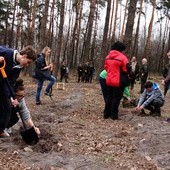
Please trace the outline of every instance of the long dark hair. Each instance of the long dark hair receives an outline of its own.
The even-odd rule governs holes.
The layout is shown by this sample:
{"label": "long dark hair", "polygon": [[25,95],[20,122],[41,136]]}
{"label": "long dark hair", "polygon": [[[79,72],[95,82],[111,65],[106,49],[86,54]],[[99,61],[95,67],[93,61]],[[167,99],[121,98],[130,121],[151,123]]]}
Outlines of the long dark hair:
{"label": "long dark hair", "polygon": [[23,79],[17,79],[14,85],[14,92],[16,93],[18,91],[22,91],[26,88],[24,88]]}

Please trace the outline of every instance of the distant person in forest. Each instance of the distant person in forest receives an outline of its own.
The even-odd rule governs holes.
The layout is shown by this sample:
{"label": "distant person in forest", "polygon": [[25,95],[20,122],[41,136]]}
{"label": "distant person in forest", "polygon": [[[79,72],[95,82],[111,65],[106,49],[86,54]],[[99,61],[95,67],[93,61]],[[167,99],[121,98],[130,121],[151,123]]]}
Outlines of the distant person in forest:
{"label": "distant person in forest", "polygon": [[132,91],[134,88],[135,81],[137,77],[138,75],[139,77],[139,65],[137,61],[135,56],[133,56],[130,63],[132,70],[130,74],[130,79],[131,77],[130,82],[130,90]]}
{"label": "distant person in forest", "polygon": [[148,59],[144,58],[142,60],[142,65],[139,72],[141,84],[141,87],[139,92],[140,94],[143,93],[144,89],[144,86],[147,80],[148,74],[148,67],[147,60]]}
{"label": "distant person in forest", "polygon": [[162,80],[162,84],[164,85],[164,96],[166,96],[167,92],[170,88],[170,49],[168,53],[167,52],[167,57],[169,61],[168,60],[168,64],[165,65],[163,72],[163,77],[166,79]]}
{"label": "distant person in forest", "polygon": [[104,112],[104,119],[110,118],[114,120],[120,119],[119,118],[119,114],[118,116],[120,102],[123,96],[123,94],[125,87],[129,85],[129,78],[128,74],[131,72],[131,68],[127,57],[122,53],[125,49],[126,48],[124,44],[122,42],[118,41],[111,45],[111,50],[105,59],[105,66],[104,64],[107,74],[106,78],[107,90],[107,97]]}
{"label": "distant person in forest", "polygon": [[50,71],[51,73],[53,69],[53,65],[51,62],[48,66],[46,63],[46,62],[45,58],[49,56],[51,52],[51,49],[49,47],[45,47],[40,54],[37,55],[37,58],[35,64],[35,70],[36,76],[34,77],[36,77],[38,81],[36,93],[36,105],[40,105],[41,103],[40,96],[41,92],[44,82],[44,81],[48,80],[49,82],[45,90],[45,92],[44,94],[51,97],[52,95],[50,91],[51,91],[52,87],[56,81],[56,78],[52,75],[51,75]]}
{"label": "distant person in forest", "polygon": [[77,68],[78,80],[77,79],[78,83],[83,81],[83,67],[81,63],[80,63]]}
{"label": "distant person in forest", "polygon": [[62,82],[64,77],[65,81],[65,83],[68,83],[68,73],[67,75],[68,71],[67,69],[69,68],[67,67],[65,62],[64,61],[61,65],[60,70],[60,82]]}
{"label": "distant person in forest", "polygon": [[88,82],[91,83],[92,83],[93,78],[95,69],[93,64],[94,63],[90,62],[89,67],[88,78]]}
{"label": "distant person in forest", "polygon": [[144,85],[144,91],[140,97],[139,101],[137,105],[136,110],[137,112],[141,111],[144,115],[145,114],[144,109],[145,108],[149,110],[150,110],[150,115],[152,116],[156,116],[160,117],[161,115],[161,109],[160,109],[164,104],[165,101],[164,96],[157,83],[153,83],[149,81],[147,81]]}

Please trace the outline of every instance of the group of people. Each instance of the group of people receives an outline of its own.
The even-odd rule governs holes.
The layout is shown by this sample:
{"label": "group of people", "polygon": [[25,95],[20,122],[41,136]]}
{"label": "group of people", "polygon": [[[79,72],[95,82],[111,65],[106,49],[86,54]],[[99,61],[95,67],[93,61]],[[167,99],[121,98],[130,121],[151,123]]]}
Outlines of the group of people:
{"label": "group of people", "polygon": [[[132,57],[131,62],[129,62],[127,56],[123,52],[126,48],[122,42],[118,41],[112,45],[111,44],[111,49],[108,55],[106,56],[104,64],[105,69],[100,73],[99,82],[100,83],[105,103],[104,113],[103,117],[106,119],[110,118],[114,120],[119,119],[119,108],[120,102],[126,92],[127,96],[127,100],[131,101],[130,94],[133,90],[136,79],[140,79],[141,87],[139,92],[141,95],[137,101],[135,111],[138,112],[145,113],[144,109],[150,110],[150,115],[155,116],[161,116],[161,108],[164,104],[165,100],[164,96],[170,87],[170,65],[168,64],[164,73],[165,80],[162,81],[162,83],[165,87],[164,95],[158,84],[147,80],[148,76],[148,70],[147,59],[145,58],[142,59],[142,64],[141,68],[136,60],[136,57]],[[170,50],[167,55],[170,62]]]}
{"label": "group of people", "polygon": [[[154,116],[161,116],[161,108],[164,104],[165,100],[164,95],[166,95],[167,91],[170,87],[170,66],[169,62],[166,66],[163,74],[165,79],[161,81],[165,88],[164,94],[162,92],[159,87],[159,85],[150,81],[147,81],[148,71],[147,60],[142,58],[142,65],[140,69],[135,57],[132,57],[131,62],[129,62],[127,56],[122,52],[127,48],[122,42],[118,41],[112,45],[109,54],[106,56],[104,65],[105,69],[101,72],[99,81],[101,86],[105,103],[104,114],[104,119],[110,118],[114,120],[119,119],[119,108],[120,102],[124,94],[127,96],[128,100],[130,100],[130,92],[134,89],[134,85],[137,78],[140,77],[141,82],[141,86],[140,93],[142,93],[135,109],[137,113],[138,112],[144,112],[144,108],[150,110],[150,114]],[[38,135],[41,134],[39,128],[35,126],[32,120],[24,98],[25,93],[24,88],[23,79],[18,79],[22,68],[30,64],[35,61],[35,66],[34,75],[37,80],[37,86],[35,98],[37,106],[41,104],[40,96],[44,81],[48,80],[49,82],[45,90],[45,95],[50,96],[52,95],[51,89],[54,84],[57,80],[52,74],[53,67],[52,63],[47,64],[46,59],[50,54],[51,50],[49,47],[45,47],[40,54],[37,54],[32,46],[26,46],[19,52],[16,50],[8,48],[4,46],[0,46],[0,68],[3,67],[4,63],[6,64],[5,69],[7,76],[8,82],[0,73],[0,137],[7,137],[11,136],[7,133],[7,129],[8,129],[18,122],[19,118],[17,112],[19,112],[26,125],[27,129],[28,128],[33,126]],[[91,82],[94,72],[94,67],[88,62],[83,66],[79,65],[77,69],[78,73],[78,82]],[[170,51],[166,54],[170,62]],[[61,66],[66,69],[65,63]],[[15,97],[13,99],[13,93]]]}
{"label": "group of people", "polygon": [[26,104],[24,97],[25,93],[23,80],[19,78],[20,73],[23,67],[30,65],[31,63],[35,61],[34,78],[38,79],[37,80],[37,86],[35,98],[37,106],[41,104],[40,96],[44,81],[47,80],[49,81],[45,90],[45,95],[50,96],[52,95],[51,91],[52,87],[56,81],[56,78],[51,74],[53,69],[53,64],[51,63],[47,64],[46,59],[50,54],[51,50],[49,47],[45,47],[40,54],[37,54],[32,46],[25,46],[19,53],[17,50],[8,48],[4,46],[0,46],[0,69],[5,65],[4,69],[7,76],[7,79],[3,77],[3,73],[2,75],[0,71],[0,137],[9,137],[10,135],[8,132],[11,127],[18,122],[19,119],[18,114],[24,122],[23,122],[27,129],[34,127],[35,132],[40,136],[40,131],[38,127],[35,126],[31,118],[31,116]]}
{"label": "group of people", "polygon": [[[25,103],[24,96],[24,90],[23,81],[18,79],[19,76],[22,68],[29,65],[30,64],[36,59],[36,53],[33,47],[31,46],[27,46],[25,47],[19,52],[16,50],[8,48],[4,46],[0,46],[0,66],[1,70],[0,77],[0,137],[8,137],[10,136],[6,131],[7,128],[9,128],[15,124],[18,120],[18,115],[15,113],[19,112],[22,117],[22,120],[25,122],[26,128],[33,127],[39,136],[40,130],[34,125],[32,120],[28,109]],[[7,79],[6,77],[4,78],[2,73],[2,69],[5,64],[5,67],[4,69],[7,76]]]}
{"label": "group of people", "polygon": [[93,64],[91,62],[87,61],[84,66],[81,64],[79,64],[78,68],[77,66],[77,71],[78,78],[77,80],[79,84],[79,82],[92,83],[93,78],[95,69],[94,68]]}

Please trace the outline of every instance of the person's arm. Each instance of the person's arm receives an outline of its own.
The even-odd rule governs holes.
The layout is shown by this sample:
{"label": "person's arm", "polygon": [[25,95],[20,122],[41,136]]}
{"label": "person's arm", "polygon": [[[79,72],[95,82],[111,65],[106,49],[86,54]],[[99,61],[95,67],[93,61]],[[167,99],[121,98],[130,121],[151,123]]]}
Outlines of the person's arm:
{"label": "person's arm", "polygon": [[126,96],[128,100],[132,99],[130,98],[130,94],[129,87],[125,87],[124,92],[124,93]]}
{"label": "person's arm", "polygon": [[31,118],[30,113],[25,102],[25,101],[24,97],[20,102],[19,106],[20,104],[20,112],[23,120],[27,128],[34,127],[34,128],[38,135],[39,133],[40,135],[40,131],[39,128],[35,127],[35,126]]}

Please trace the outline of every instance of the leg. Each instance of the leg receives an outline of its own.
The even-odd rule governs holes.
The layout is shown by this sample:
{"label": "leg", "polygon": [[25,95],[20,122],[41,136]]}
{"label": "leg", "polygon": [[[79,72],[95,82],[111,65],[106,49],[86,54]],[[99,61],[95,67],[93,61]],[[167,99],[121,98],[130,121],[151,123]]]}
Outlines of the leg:
{"label": "leg", "polygon": [[107,94],[107,89],[106,80],[100,77],[99,80],[99,81],[101,88],[103,96],[105,102],[106,104]]}
{"label": "leg", "polygon": [[9,122],[11,115],[11,105],[9,100],[7,96],[3,91],[3,88],[1,88],[3,85],[2,86],[0,85],[1,86],[0,89],[0,134],[5,132],[4,131],[4,130],[7,126]]}
{"label": "leg", "polygon": [[113,98],[113,87],[109,86],[107,87],[108,89],[108,93],[106,99],[105,107],[104,112],[104,119],[106,119],[110,117],[111,115],[112,100]]}
{"label": "leg", "polygon": [[56,78],[55,77],[51,75],[47,80],[49,81],[49,82],[45,91],[48,93],[49,93],[49,91],[52,87],[56,81]]}
{"label": "leg", "polygon": [[41,103],[40,96],[40,95],[44,81],[45,80],[38,80],[38,83],[36,93],[36,103],[39,104]]}
{"label": "leg", "polygon": [[118,119],[118,110],[119,112],[118,108],[119,109],[120,102],[123,95],[124,89],[124,87],[120,87],[116,88],[118,87],[115,88],[114,86],[113,91],[113,97],[111,105],[111,117],[113,120]]}

